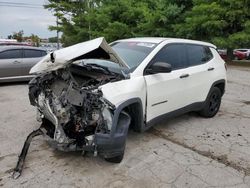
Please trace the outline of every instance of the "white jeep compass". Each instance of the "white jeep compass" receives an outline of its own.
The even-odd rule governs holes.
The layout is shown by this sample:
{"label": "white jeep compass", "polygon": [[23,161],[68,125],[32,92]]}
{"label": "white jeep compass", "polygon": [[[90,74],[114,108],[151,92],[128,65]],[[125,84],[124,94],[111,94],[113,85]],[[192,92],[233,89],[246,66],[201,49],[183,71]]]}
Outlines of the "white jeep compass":
{"label": "white jeep compass", "polygon": [[128,129],[129,127],[139,132],[146,130],[161,119],[178,115],[194,110],[204,117],[214,117],[219,109],[226,82],[226,74],[225,63],[217,52],[215,46],[209,43],[191,40],[167,38],[138,38],[119,40],[108,45],[104,38],[98,38],[93,40],[81,43],[50,53],[31,69],[30,73],[37,75],[29,84],[29,94],[31,105],[37,106],[38,118],[41,123],[41,127],[29,135],[24,146],[15,171],[16,178],[20,175],[30,142],[33,137],[42,134],[47,136],[51,146],[64,151],[76,151],[91,152],[102,155],[107,160],[113,162],[120,162],[123,157]]}

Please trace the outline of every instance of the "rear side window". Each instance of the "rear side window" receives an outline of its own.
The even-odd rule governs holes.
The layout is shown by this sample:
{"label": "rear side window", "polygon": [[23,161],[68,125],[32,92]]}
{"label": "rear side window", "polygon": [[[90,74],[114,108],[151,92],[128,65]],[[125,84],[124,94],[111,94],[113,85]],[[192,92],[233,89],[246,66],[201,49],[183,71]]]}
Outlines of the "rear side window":
{"label": "rear side window", "polygon": [[22,55],[21,50],[15,49],[17,50],[8,50],[1,52],[0,53],[0,59],[13,59],[22,58]]}
{"label": "rear side window", "polygon": [[32,58],[41,57],[46,55],[46,52],[41,50],[34,50],[28,49],[24,49],[24,58]]}
{"label": "rear side window", "polygon": [[213,58],[212,52],[211,51],[209,47],[205,46],[198,45],[186,44],[187,48],[187,52],[189,64],[189,66],[194,66],[206,63],[207,62]]}
{"label": "rear side window", "polygon": [[185,45],[183,44],[171,44],[162,48],[156,55],[153,59],[153,63],[158,62],[165,62],[171,65],[173,71],[174,70],[175,70],[187,67],[186,58],[186,52]]}

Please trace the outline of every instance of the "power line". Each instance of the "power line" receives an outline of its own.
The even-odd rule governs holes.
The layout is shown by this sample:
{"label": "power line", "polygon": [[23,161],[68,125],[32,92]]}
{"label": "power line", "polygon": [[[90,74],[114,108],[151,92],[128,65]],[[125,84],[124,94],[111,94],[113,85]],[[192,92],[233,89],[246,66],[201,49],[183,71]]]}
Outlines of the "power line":
{"label": "power line", "polygon": [[24,8],[32,8],[39,9],[43,9],[43,7],[37,7],[29,6],[25,6],[11,5],[2,5],[0,4],[1,7],[11,7]]}
{"label": "power line", "polygon": [[29,5],[34,6],[44,6],[41,4],[36,4],[26,3],[22,3],[10,2],[4,1],[0,1],[0,3],[14,5],[26,5],[31,6]]}
{"label": "power line", "polygon": [[0,1],[0,6],[5,7],[9,7],[24,8],[44,8],[42,4],[38,4],[26,3],[18,3],[14,2]]}

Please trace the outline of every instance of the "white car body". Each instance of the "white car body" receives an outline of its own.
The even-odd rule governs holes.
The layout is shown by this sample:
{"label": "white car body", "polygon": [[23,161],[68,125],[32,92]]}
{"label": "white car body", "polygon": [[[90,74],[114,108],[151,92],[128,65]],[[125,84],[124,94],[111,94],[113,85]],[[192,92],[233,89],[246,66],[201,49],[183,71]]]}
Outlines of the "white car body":
{"label": "white car body", "polygon": [[[218,80],[225,79],[226,81],[226,73],[224,63],[217,51],[215,46],[209,43],[197,41],[181,39],[151,38],[139,38],[137,39],[122,40],[125,41],[157,42],[158,45],[136,69],[133,73],[130,74],[130,79],[106,84],[101,87],[105,97],[117,106],[121,103],[131,98],[139,98],[142,100],[143,108],[143,112],[146,116],[146,123],[159,116],[197,102],[204,102],[213,83]],[[205,64],[200,65],[178,70],[173,71],[170,73],[162,73],[154,75],[143,76],[143,72],[147,65],[162,47],[173,43],[182,43],[195,44],[209,46],[213,54],[214,58]],[[179,79],[180,76],[187,73],[190,75],[188,79]],[[165,100],[169,102],[160,105],[157,107],[152,105]],[[208,71],[208,69],[213,67],[216,71]],[[147,96],[147,107],[146,104],[146,94]]]}
{"label": "white car body", "polygon": [[[209,43],[198,41],[182,39],[162,38],[135,38],[116,41],[117,42],[144,42],[155,43],[157,46],[131,74],[129,79],[119,81],[110,83],[100,86],[105,97],[117,107],[122,103],[130,99],[135,98],[141,99],[143,107],[143,114],[146,116],[146,123],[159,116],[184,107],[197,102],[204,102],[213,83],[218,80],[226,79],[226,75],[224,63],[219,54],[218,54],[214,45]],[[178,43],[192,44],[199,45],[208,46],[213,54],[213,58],[207,63],[200,65],[172,71],[171,73],[161,73],[154,75],[143,76],[144,70],[155,55],[165,46],[169,44],[176,44]],[[110,60],[126,67],[129,66],[109,47],[104,38],[98,38],[93,40],[82,43],[66,48],[54,52],[55,62],[51,62],[49,54],[31,69],[30,73],[41,73],[55,70],[67,65],[75,58],[85,54],[99,47],[99,46],[106,50],[107,53],[112,53],[113,55]],[[184,74],[189,74],[189,78],[183,79],[178,78]],[[164,101],[168,102],[155,106],[153,105]],[[212,68],[217,71],[208,71],[209,68]]]}
{"label": "white car body", "polygon": [[[29,96],[31,105],[36,106],[38,111],[38,119],[42,121],[41,127],[34,134],[44,134],[44,129],[54,147],[64,151],[74,151],[79,150],[100,153],[107,161],[118,162],[122,160],[125,148],[127,134],[129,127],[139,132],[146,130],[164,117],[171,117],[195,110],[205,117],[213,117],[218,112],[226,83],[226,70],[225,63],[218,53],[215,46],[209,43],[191,40],[167,38],[138,38],[119,40],[108,45],[104,38],[96,39],[58,50],[49,54],[31,69],[31,73],[38,75],[29,83]],[[98,60],[109,65],[98,64]],[[20,171],[18,165],[15,171]]]}

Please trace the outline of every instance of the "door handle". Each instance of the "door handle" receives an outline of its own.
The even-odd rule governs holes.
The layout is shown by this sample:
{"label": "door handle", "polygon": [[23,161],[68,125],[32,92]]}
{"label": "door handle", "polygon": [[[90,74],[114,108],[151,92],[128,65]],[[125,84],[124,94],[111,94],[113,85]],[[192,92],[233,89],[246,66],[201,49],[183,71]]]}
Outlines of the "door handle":
{"label": "door handle", "polygon": [[180,78],[184,78],[189,77],[189,74],[184,74],[180,76]]}
{"label": "door handle", "polygon": [[214,67],[211,67],[206,70],[210,71],[214,70]]}
{"label": "door handle", "polygon": [[11,63],[16,64],[20,63],[20,61],[14,61]]}

